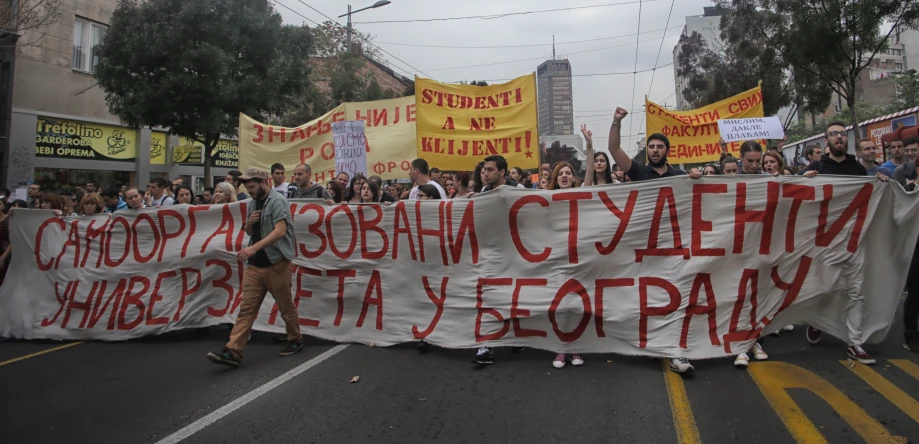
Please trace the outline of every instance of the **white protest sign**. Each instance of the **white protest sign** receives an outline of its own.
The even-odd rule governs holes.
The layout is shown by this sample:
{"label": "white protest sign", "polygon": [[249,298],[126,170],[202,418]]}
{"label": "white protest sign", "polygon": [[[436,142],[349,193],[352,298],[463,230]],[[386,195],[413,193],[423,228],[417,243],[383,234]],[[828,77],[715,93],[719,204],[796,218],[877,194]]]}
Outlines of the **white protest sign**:
{"label": "white protest sign", "polygon": [[726,142],[731,142],[751,140],[772,139],[778,140],[784,138],[784,131],[781,123],[778,117],[774,117],[734,119],[722,119],[717,121],[719,129],[722,139]]}
{"label": "white protest sign", "polygon": [[27,202],[28,202],[28,188],[16,188],[14,192],[14,196],[13,200],[23,200]]}
{"label": "white protest sign", "polygon": [[363,120],[358,120],[354,121],[345,121],[332,123],[332,129],[334,142],[336,173],[346,172],[350,178],[356,174],[368,175],[367,166],[367,147]]}

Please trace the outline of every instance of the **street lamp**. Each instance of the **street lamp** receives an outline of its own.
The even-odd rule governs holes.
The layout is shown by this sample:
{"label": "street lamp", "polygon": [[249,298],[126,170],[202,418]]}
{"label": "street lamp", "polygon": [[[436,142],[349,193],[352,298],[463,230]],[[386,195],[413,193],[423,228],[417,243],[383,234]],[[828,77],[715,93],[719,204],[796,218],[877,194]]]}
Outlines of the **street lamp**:
{"label": "street lamp", "polygon": [[347,16],[347,47],[349,52],[352,51],[351,42],[352,28],[351,15],[368,9],[378,8],[387,5],[392,2],[388,0],[379,0],[372,5],[367,7],[362,8],[354,11],[351,10],[351,5],[348,5],[348,12],[337,17],[340,18]]}

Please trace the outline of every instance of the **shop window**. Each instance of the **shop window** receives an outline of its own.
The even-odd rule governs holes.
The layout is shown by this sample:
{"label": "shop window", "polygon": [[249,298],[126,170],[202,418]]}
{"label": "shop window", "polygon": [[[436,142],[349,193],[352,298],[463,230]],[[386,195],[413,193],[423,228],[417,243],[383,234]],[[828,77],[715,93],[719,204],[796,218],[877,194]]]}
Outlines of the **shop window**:
{"label": "shop window", "polygon": [[72,68],[76,70],[89,72],[93,72],[98,62],[98,56],[96,49],[104,36],[107,28],[106,26],[83,19],[76,18],[74,23],[73,34],[73,47]]}

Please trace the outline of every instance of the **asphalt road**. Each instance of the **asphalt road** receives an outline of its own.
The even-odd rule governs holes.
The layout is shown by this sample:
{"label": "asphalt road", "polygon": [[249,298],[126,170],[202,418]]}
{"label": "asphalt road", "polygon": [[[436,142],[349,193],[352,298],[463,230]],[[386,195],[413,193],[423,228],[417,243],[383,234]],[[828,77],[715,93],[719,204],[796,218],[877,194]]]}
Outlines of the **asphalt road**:
{"label": "asphalt road", "polygon": [[588,354],[584,367],[553,369],[551,352],[498,350],[494,365],[480,368],[471,362],[472,351],[435,349],[421,356],[412,345],[378,349],[359,345],[342,346],[312,339],[298,355],[279,359],[273,335],[256,333],[241,369],[218,367],[205,359],[206,352],[221,348],[228,332],[200,335],[184,332],[120,343],[82,343],[62,348],[63,343],[0,341],[0,378],[4,387],[0,413],[0,440],[5,443],[302,443],[388,443],[697,442],[789,443],[794,442],[919,442],[919,355],[900,348],[901,329],[896,327],[885,343],[867,348],[879,361],[873,368],[846,366],[843,342],[826,336],[819,346],[808,345],[802,327],[765,342],[772,359],[744,370],[733,368],[731,359],[695,361],[696,372],[682,377],[665,370],[659,360]]}

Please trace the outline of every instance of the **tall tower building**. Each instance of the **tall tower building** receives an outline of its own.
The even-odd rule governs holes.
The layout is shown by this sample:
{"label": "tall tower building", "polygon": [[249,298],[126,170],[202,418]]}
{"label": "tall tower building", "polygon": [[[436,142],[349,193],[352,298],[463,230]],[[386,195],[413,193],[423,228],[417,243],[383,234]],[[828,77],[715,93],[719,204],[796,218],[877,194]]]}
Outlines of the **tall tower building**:
{"label": "tall tower building", "polygon": [[554,46],[553,49],[553,59],[544,62],[538,66],[537,73],[539,131],[541,136],[574,135],[573,111],[573,102],[571,66],[567,59],[554,59]]}

